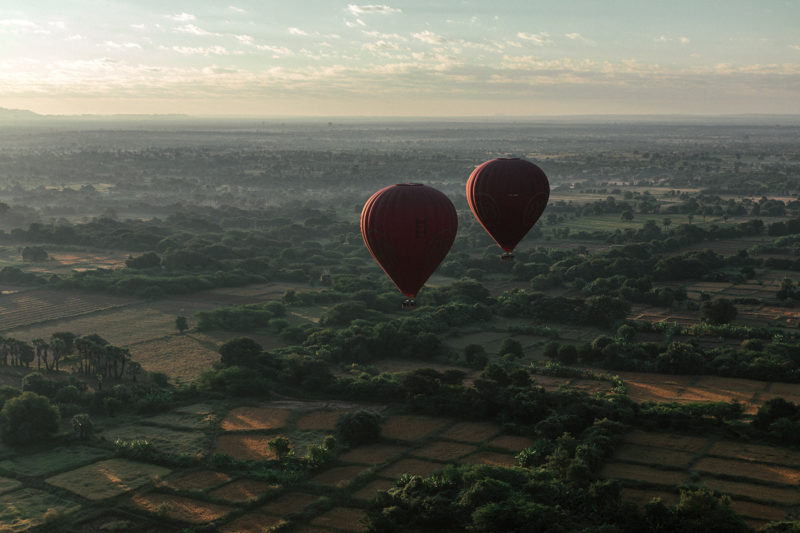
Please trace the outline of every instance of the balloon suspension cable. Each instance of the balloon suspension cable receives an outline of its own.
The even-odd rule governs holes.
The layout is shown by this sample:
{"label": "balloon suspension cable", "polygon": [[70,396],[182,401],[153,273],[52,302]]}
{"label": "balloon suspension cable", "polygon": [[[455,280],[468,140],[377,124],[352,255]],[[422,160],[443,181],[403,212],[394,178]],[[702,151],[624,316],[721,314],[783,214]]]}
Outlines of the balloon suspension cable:
{"label": "balloon suspension cable", "polygon": [[401,308],[404,310],[408,310],[412,309],[416,307],[416,303],[414,299],[410,298],[403,301],[402,306]]}
{"label": "balloon suspension cable", "polygon": [[503,261],[513,261],[515,257],[514,253],[512,252],[503,252],[505,253],[501,254],[500,259]]}

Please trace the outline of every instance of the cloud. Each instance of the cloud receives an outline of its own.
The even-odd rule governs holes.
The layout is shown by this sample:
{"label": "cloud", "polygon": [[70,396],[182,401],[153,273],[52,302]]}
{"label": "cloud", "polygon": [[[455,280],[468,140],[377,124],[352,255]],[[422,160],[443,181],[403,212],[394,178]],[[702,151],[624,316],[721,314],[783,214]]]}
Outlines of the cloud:
{"label": "cloud", "polygon": [[440,45],[446,42],[445,38],[435,33],[428,30],[417,33],[411,35],[416,39],[429,44]]}
{"label": "cloud", "polygon": [[207,31],[192,24],[187,24],[187,25],[176,27],[173,31],[177,33],[182,33],[194,35],[199,36],[219,36],[222,34]]}
{"label": "cloud", "polygon": [[305,36],[309,34],[307,32],[296,27],[292,27],[288,28],[288,33],[292,35],[294,35]]}
{"label": "cloud", "polygon": [[800,45],[790,45],[789,47],[792,49],[799,51],[800,51]]}
{"label": "cloud", "polygon": [[231,5],[227,7],[229,10],[234,12],[237,13],[246,13],[246,10],[238,7],[236,6]]}
{"label": "cloud", "polygon": [[113,41],[108,40],[103,42],[103,46],[113,49],[142,49],[141,45],[137,43],[129,42],[120,43]]}
{"label": "cloud", "polygon": [[401,13],[402,9],[395,8],[385,5],[361,5],[349,4],[347,7],[347,11],[356,16],[367,14],[379,14],[383,15],[395,13]]}
{"label": "cloud", "polygon": [[31,34],[48,35],[52,32],[36,22],[25,19],[0,19],[0,32],[5,30],[15,34]]}
{"label": "cloud", "polygon": [[575,32],[576,33],[568,33],[564,35],[571,40],[585,43],[594,46],[597,44],[594,40],[588,38],[579,33]]}
{"label": "cloud", "polygon": [[221,56],[234,55],[239,55],[243,52],[232,52],[222,46],[200,47],[172,46],[170,49],[182,55],[201,55],[206,56],[217,55]]}
{"label": "cloud", "polygon": [[136,30],[141,31],[145,30],[146,29],[146,25],[144,24],[130,24],[130,27]]}
{"label": "cloud", "polygon": [[679,42],[682,44],[689,44],[691,41],[691,39],[687,37],[683,36],[679,38]]}
{"label": "cloud", "polygon": [[538,34],[533,34],[522,32],[517,33],[517,37],[524,40],[529,41],[538,46],[543,46],[543,45],[552,43],[552,41],[549,37],[549,34],[545,32],[542,32]]}
{"label": "cloud", "polygon": [[184,13],[169,15],[165,17],[169,19],[178,22],[187,22],[196,20],[196,17],[194,15],[183,12]]}

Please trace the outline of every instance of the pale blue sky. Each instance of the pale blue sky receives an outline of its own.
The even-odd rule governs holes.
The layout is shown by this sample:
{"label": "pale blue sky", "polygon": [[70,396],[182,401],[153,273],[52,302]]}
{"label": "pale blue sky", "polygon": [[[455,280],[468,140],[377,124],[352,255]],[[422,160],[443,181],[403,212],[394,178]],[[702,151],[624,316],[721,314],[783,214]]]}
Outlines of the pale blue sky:
{"label": "pale blue sky", "polygon": [[29,109],[46,114],[117,113],[185,113],[199,115],[302,116],[461,116],[480,115],[800,113],[800,0],[727,1],[500,0],[408,1],[352,3],[329,0],[200,0],[182,1],[160,0],[1,0],[0,5],[0,107]]}

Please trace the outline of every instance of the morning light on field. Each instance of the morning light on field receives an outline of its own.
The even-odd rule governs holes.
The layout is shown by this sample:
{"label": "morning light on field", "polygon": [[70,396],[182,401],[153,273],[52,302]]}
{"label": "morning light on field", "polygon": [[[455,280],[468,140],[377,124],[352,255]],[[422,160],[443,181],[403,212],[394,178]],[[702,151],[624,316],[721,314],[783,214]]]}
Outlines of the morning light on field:
{"label": "morning light on field", "polygon": [[6,0],[0,3],[0,532],[129,533],[532,533],[799,533],[800,524],[800,1],[411,1],[362,4],[319,1]]}

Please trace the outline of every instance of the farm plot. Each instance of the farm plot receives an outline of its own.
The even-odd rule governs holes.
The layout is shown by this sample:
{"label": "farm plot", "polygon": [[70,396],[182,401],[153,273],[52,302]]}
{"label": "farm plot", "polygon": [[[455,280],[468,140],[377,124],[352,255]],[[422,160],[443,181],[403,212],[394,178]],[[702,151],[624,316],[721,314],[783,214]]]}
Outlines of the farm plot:
{"label": "farm plot", "polygon": [[287,492],[259,509],[266,513],[282,516],[287,516],[299,512],[303,510],[319,499],[317,495],[301,492]]}
{"label": "farm plot", "polygon": [[371,444],[356,447],[340,455],[339,459],[343,461],[367,465],[380,464],[384,463],[402,453],[406,450],[406,447],[386,444]]}
{"label": "farm plot", "polygon": [[656,498],[660,499],[666,506],[671,507],[678,503],[679,498],[678,494],[671,492],[655,490],[638,489],[625,487],[622,491],[622,495],[623,499],[632,501],[638,505],[643,506]]}
{"label": "farm plot", "polygon": [[186,497],[160,493],[153,492],[145,494],[137,494],[131,497],[131,504],[135,507],[151,513],[165,516],[172,519],[193,524],[207,524],[221,519],[234,510],[232,507],[201,501]]}
{"label": "farm plot", "polygon": [[259,512],[253,512],[241,516],[237,518],[229,523],[218,528],[219,533],[261,533],[284,523],[284,520],[278,517],[264,514]]}
{"label": "farm plot", "polygon": [[725,480],[711,477],[702,477],[700,483],[711,489],[733,497],[740,496],[745,496],[751,499],[769,503],[775,503],[781,505],[800,505],[800,492],[795,488],[782,488],[766,486],[767,485]]}
{"label": "farm plot", "polygon": [[295,423],[295,428],[299,430],[324,430],[331,431],[335,429],[336,422],[340,416],[349,411],[343,410],[317,410],[300,416]]}
{"label": "farm plot", "polygon": [[121,459],[109,459],[54,476],[45,480],[48,484],[68,490],[90,500],[98,500],[110,498],[138,488],[151,481],[158,476],[165,476],[171,471],[167,468]]}
{"label": "farm plot", "polygon": [[477,447],[473,445],[447,441],[436,441],[412,452],[414,456],[441,462],[455,462],[460,458],[476,451]]}
{"label": "farm plot", "polygon": [[216,499],[219,499],[235,503],[246,503],[257,500],[269,491],[279,489],[278,485],[250,479],[239,479],[210,492],[209,495]]}
{"label": "farm plot", "polygon": [[[138,303],[92,313],[91,316],[74,316],[74,313],[62,316],[57,321],[30,327],[16,328],[11,333],[14,337],[24,340],[28,340],[39,337],[47,338],[53,333],[59,331],[69,331],[79,335],[97,333],[113,344],[127,347],[133,344],[167,336],[175,333],[174,324],[175,316],[161,313],[144,304]],[[91,298],[100,297],[92,294]]]}
{"label": "farm plot", "polygon": [[462,462],[470,464],[481,464],[495,466],[504,466],[511,467],[516,465],[516,460],[514,455],[499,453],[488,451],[483,451],[472,454],[462,459]]}
{"label": "farm plot", "polygon": [[408,458],[402,459],[392,464],[378,472],[380,476],[392,478],[398,478],[405,474],[410,474],[424,476],[428,476],[443,468],[443,464],[419,459]]}
{"label": "farm plot", "polygon": [[0,494],[19,488],[22,484],[18,481],[14,479],[7,478],[0,476]]}
{"label": "farm plot", "polygon": [[708,455],[712,455],[739,460],[769,463],[773,463],[779,465],[800,468],[800,452],[771,446],[746,443],[741,443],[723,440],[714,443],[707,452]]}
{"label": "farm plot", "polygon": [[201,372],[211,368],[213,363],[219,361],[220,357],[219,353],[189,336],[180,335],[164,337],[150,341],[138,343],[130,346],[132,360],[139,362],[145,370],[165,373],[169,376],[184,382],[194,381]]}
{"label": "farm plot", "polygon": [[207,437],[200,431],[181,431],[163,427],[140,424],[131,424],[109,429],[103,432],[102,436],[112,442],[118,439],[125,441],[138,440],[146,440],[159,451],[176,455],[185,455],[197,457],[205,456],[208,451]]}
{"label": "farm plot", "polygon": [[220,424],[221,429],[228,431],[238,431],[271,430],[283,428],[292,412],[287,409],[271,407],[237,407],[228,412]]}
{"label": "farm plot", "polygon": [[0,462],[0,469],[21,476],[41,476],[75,468],[107,457],[111,454],[107,451],[85,446],[75,446],[67,448],[58,448],[45,452],[29,455],[20,455]]}
{"label": "farm plot", "polygon": [[501,428],[496,424],[484,422],[458,422],[450,427],[440,434],[440,437],[453,440],[472,443],[478,443],[488,439],[500,432]]}
{"label": "farm plot", "polygon": [[731,500],[731,508],[740,515],[744,517],[768,521],[779,521],[785,519],[787,514],[786,509],[756,503],[747,501],[735,500]]}
{"label": "farm plot", "polygon": [[178,410],[154,416],[142,421],[143,423],[189,430],[197,430],[201,431],[209,428],[214,422],[216,417],[210,413],[192,413]]}
{"label": "farm plot", "polygon": [[164,482],[163,485],[176,490],[201,491],[210,488],[218,486],[231,480],[231,477],[224,473],[207,470],[198,471],[183,475],[175,479]]}
{"label": "farm plot", "polygon": [[378,491],[385,491],[394,486],[394,482],[386,479],[377,479],[372,481],[357,491],[353,493],[353,496],[362,500],[370,500],[375,497]]}
{"label": "farm plot", "polygon": [[6,532],[21,532],[44,523],[46,515],[51,509],[58,514],[67,514],[80,510],[80,505],[44,491],[31,488],[26,488],[0,496],[0,530]]}
{"label": "farm plot", "polygon": [[[79,293],[38,289],[12,294],[3,295],[0,299],[0,330],[5,331],[29,324],[36,324],[48,321],[68,318],[129,305],[135,301],[130,299],[96,294],[88,295]],[[15,332],[15,337],[29,341],[23,332]]]}
{"label": "farm plot", "polygon": [[533,439],[526,437],[511,435],[501,435],[488,442],[488,445],[492,447],[514,452],[519,452],[529,447],[534,443]]}
{"label": "farm plot", "polygon": [[386,438],[407,441],[415,441],[423,438],[443,427],[449,423],[448,419],[433,418],[421,416],[407,415],[396,415],[391,417],[382,424],[382,436]]}
{"label": "farm plot", "polygon": [[668,433],[662,433],[648,432],[640,430],[635,430],[625,434],[623,440],[627,443],[631,443],[646,446],[650,446],[697,453],[706,448],[711,442],[709,438],[699,437]]}
{"label": "farm plot", "polygon": [[694,470],[711,474],[719,474],[749,479],[771,484],[796,485],[800,480],[800,470],[778,465],[769,465],[736,460],[711,457],[703,457],[692,466]]}
{"label": "farm plot", "polygon": [[694,457],[694,453],[684,451],[628,443],[620,445],[615,451],[613,459],[629,462],[645,464],[657,464],[674,467],[683,468],[688,467]]}
{"label": "farm plot", "polygon": [[332,528],[350,531],[360,531],[364,528],[361,522],[367,515],[363,509],[344,507],[336,507],[312,519],[310,523],[315,526],[326,528]]}
{"label": "farm plot", "polygon": [[602,477],[615,479],[635,481],[640,481],[656,485],[674,486],[684,482],[688,476],[685,471],[665,470],[643,465],[636,465],[618,462],[607,462],[600,473]]}
{"label": "farm plot", "polygon": [[272,437],[264,435],[232,434],[223,434],[218,436],[214,452],[227,454],[236,459],[262,461],[275,459],[274,455],[268,447],[267,444]]}
{"label": "farm plot", "polygon": [[341,467],[336,467],[326,470],[312,478],[311,482],[322,485],[343,487],[346,486],[355,478],[368,470],[366,466],[343,466]]}

